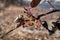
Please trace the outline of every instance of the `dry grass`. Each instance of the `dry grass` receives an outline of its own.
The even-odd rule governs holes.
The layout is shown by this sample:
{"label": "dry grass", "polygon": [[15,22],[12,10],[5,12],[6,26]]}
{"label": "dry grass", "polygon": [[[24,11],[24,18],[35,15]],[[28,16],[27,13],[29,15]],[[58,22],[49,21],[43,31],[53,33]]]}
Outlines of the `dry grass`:
{"label": "dry grass", "polygon": [[[48,35],[49,34],[45,28],[42,27],[41,30],[36,30],[33,28],[33,30],[30,30],[26,28],[20,27],[6,35],[3,39],[0,39],[0,40],[60,40],[60,38],[57,38],[55,36],[50,36]],[[0,37],[9,31],[10,30],[15,28],[17,24],[14,22],[15,19],[18,15],[22,14],[25,15],[23,12],[24,10],[22,7],[15,7],[15,6],[11,6],[5,10],[0,12]],[[44,20],[47,19],[49,21],[51,19],[51,15],[50,16],[42,17],[42,20]],[[40,11],[38,9],[32,12],[34,12],[37,11],[37,13],[39,13],[40,14]],[[35,16],[36,14],[34,14]],[[38,10],[38,11],[37,11]],[[50,17],[50,18],[49,17]],[[49,19],[49,20],[48,19]],[[42,28],[43,28],[43,29]]]}

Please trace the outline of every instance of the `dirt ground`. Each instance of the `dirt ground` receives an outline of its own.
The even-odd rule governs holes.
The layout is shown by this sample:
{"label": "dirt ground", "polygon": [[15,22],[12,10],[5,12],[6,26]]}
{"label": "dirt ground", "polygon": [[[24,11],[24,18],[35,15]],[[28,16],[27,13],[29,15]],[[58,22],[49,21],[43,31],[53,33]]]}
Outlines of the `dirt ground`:
{"label": "dirt ground", "polygon": [[[28,29],[31,27],[23,28],[23,27],[20,27],[11,32],[3,37],[3,38],[0,38],[0,40],[60,40],[60,37],[56,37],[53,35],[51,36],[49,35],[48,31],[44,27],[41,27],[41,29],[40,30],[37,30],[33,28],[33,30]],[[23,15],[26,15],[23,11],[24,11],[24,8],[22,7],[11,6],[5,9],[5,10],[0,11],[0,37],[2,36],[12,29],[16,28],[17,23],[14,22],[15,19],[18,15],[22,15],[23,14]],[[48,15],[41,18],[41,20],[46,20],[49,23],[49,21],[58,18],[58,16],[53,14]],[[43,13],[46,13],[48,11],[44,10],[42,11],[42,8],[41,9],[36,8],[35,10],[32,11],[33,15],[36,16]],[[41,11],[42,11],[42,12]],[[32,27],[31,28],[32,28]]]}

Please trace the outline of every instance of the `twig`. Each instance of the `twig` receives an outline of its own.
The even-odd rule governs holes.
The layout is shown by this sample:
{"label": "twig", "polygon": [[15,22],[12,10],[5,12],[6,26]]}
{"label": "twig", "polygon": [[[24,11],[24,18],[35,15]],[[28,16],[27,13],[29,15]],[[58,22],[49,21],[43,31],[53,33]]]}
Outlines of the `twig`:
{"label": "twig", "polygon": [[18,24],[18,26],[16,28],[12,29],[6,33],[1,37],[0,36],[1,40],[3,38],[11,32],[20,27],[20,24]]}
{"label": "twig", "polygon": [[35,19],[39,20],[42,16],[47,16],[45,15],[51,14],[55,12],[60,12],[60,9],[55,9],[57,10],[53,10],[48,12],[44,14],[38,15],[39,16]]}

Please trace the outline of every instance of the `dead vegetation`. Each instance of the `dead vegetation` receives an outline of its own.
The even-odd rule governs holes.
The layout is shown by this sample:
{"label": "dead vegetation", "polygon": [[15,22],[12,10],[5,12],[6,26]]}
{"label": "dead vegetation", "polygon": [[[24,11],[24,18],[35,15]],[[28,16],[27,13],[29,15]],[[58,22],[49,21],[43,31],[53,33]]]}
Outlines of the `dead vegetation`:
{"label": "dead vegetation", "polygon": [[[44,27],[41,26],[41,28],[38,30],[35,29],[34,26],[30,26],[30,27],[23,28],[22,26],[14,30],[6,35],[3,38],[0,38],[0,40],[60,40],[60,36],[58,37],[55,36],[55,35],[53,35],[51,36],[49,35],[48,31]],[[11,30],[15,28],[16,28],[17,23],[14,22],[15,18],[19,15],[24,15],[25,16],[26,14],[23,12],[24,11],[24,8],[21,7],[10,6],[10,7],[5,9],[5,10],[0,12],[0,37],[2,36]],[[53,20],[59,17],[58,16],[54,14],[49,14],[49,15],[47,15],[41,18],[42,22],[43,20],[46,20],[49,24],[50,20]],[[39,15],[40,13],[44,13],[44,12],[40,12],[40,10],[38,9],[33,11],[34,12],[33,15],[35,16],[37,12]],[[56,16],[55,18],[54,16]],[[38,11],[37,10],[38,10]],[[35,13],[35,14],[34,13]],[[32,29],[32,30],[31,30]],[[59,35],[59,34],[58,35]]]}

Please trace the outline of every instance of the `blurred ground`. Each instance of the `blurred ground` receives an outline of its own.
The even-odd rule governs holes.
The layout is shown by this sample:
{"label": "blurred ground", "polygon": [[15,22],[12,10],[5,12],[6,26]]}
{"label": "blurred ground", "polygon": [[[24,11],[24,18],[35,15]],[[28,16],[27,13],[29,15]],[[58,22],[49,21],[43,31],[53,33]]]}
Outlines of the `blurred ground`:
{"label": "blurred ground", "polygon": [[[44,28],[42,26],[40,30],[37,30],[33,28],[33,30],[30,30],[26,28],[20,27],[15,30],[11,32],[5,36],[4,37],[3,39],[0,38],[0,40],[56,40],[60,40],[60,37],[56,37],[56,35],[49,36],[48,34],[49,34],[47,30]],[[9,31],[12,29],[16,28],[16,24],[17,25],[14,21],[17,16],[22,14],[25,15],[24,11],[23,13],[24,9],[23,7],[10,6],[4,10],[0,11],[0,37],[8,32]],[[50,14],[41,18],[42,21],[45,20],[49,23],[50,21],[58,18],[59,16],[55,14]],[[44,9],[44,11],[42,8],[38,9],[40,8],[36,8],[36,9],[32,11],[33,15],[36,16],[40,14],[45,13],[48,11]],[[28,26],[28,28],[29,28],[29,27]],[[58,35],[59,35],[59,34],[58,33]]]}

